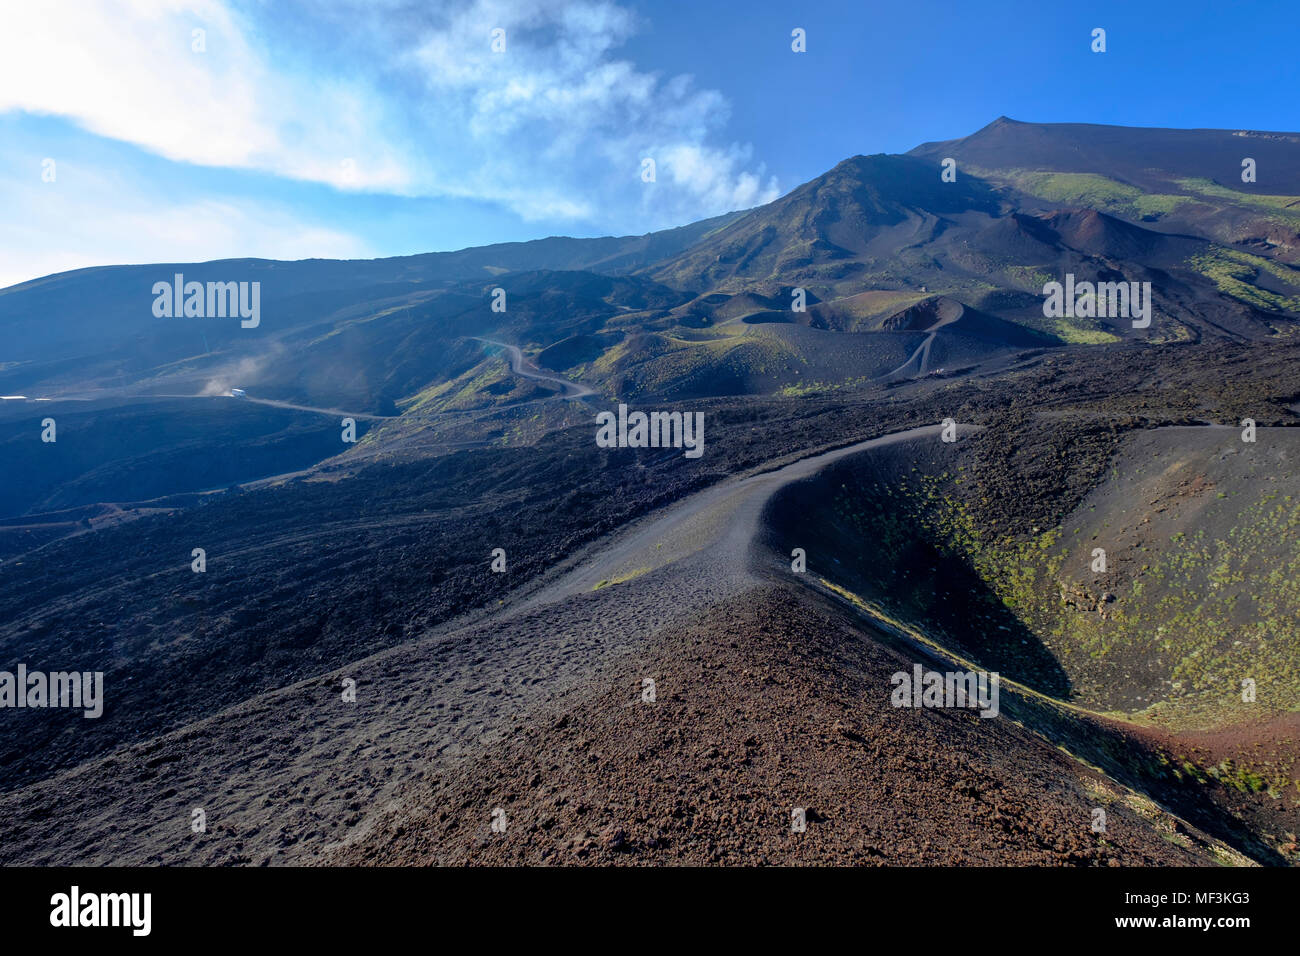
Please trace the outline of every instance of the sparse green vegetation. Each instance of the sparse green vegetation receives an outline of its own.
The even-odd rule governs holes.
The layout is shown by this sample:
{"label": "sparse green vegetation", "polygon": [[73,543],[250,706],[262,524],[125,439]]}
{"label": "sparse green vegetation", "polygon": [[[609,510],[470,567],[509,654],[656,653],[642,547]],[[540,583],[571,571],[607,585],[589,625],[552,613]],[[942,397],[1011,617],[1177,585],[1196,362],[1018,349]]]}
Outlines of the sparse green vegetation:
{"label": "sparse green vegetation", "polygon": [[1081,319],[1059,319],[1054,321],[1052,328],[1055,335],[1063,341],[1069,344],[1103,344],[1119,341],[1119,337],[1098,327],[1095,320]]}
{"label": "sparse green vegetation", "polygon": [[1273,218],[1277,221],[1300,225],[1300,196],[1272,195],[1227,188],[1207,179],[1199,178],[1189,178],[1177,180],[1179,186],[1188,191],[1237,204],[1250,206],[1274,213]]}
{"label": "sparse green vegetation", "polygon": [[593,591],[601,590],[602,588],[627,582],[649,572],[650,568],[646,567],[642,567],[608,579],[603,579],[592,588]]}
{"label": "sparse green vegetation", "polygon": [[1192,197],[1173,194],[1151,194],[1131,185],[1094,173],[1031,171],[1026,170],[978,171],[971,169],[978,175],[995,175],[1008,177],[1021,191],[1055,202],[1075,204],[1136,218],[1165,215],[1184,204],[1196,201]]}
{"label": "sparse green vegetation", "polygon": [[1004,270],[1006,274],[1014,280],[1018,286],[1036,295],[1040,294],[1043,287],[1053,280],[1053,276],[1041,266],[1011,265]]}
{"label": "sparse green vegetation", "polygon": [[1300,290],[1300,271],[1275,261],[1237,250],[1219,247],[1206,254],[1193,257],[1188,263],[1191,268],[1213,281],[1222,293],[1262,309],[1285,312],[1300,312],[1300,295],[1286,295],[1260,288],[1253,282],[1263,271],[1295,288]]}
{"label": "sparse green vegetation", "polygon": [[[1075,692],[1085,700],[1102,701],[1112,689],[1097,682],[1115,680],[1114,667],[1151,666],[1159,701],[1127,710],[1133,719],[1168,726],[1204,726],[1296,710],[1300,667],[1300,505],[1269,494],[1245,505],[1227,504],[1230,529],[1215,537],[1201,529],[1173,535],[1141,563],[1130,586],[1114,596],[1082,583],[1064,568],[1079,564],[1083,540],[1091,541],[1097,533],[1074,520],[1021,538],[979,526],[956,480],[921,474],[894,482],[842,488],[832,504],[838,521],[871,546],[875,558],[854,564],[891,614],[960,647],[993,649],[1000,632],[1027,631],[1024,639],[1047,648],[1070,677]],[[962,593],[962,614],[954,616],[943,594],[966,573],[987,594]],[[1258,702],[1242,703],[1241,677],[1254,680]],[[1017,660],[1015,641],[997,652],[1002,661]],[[1029,653],[1018,666],[1033,667]]]}

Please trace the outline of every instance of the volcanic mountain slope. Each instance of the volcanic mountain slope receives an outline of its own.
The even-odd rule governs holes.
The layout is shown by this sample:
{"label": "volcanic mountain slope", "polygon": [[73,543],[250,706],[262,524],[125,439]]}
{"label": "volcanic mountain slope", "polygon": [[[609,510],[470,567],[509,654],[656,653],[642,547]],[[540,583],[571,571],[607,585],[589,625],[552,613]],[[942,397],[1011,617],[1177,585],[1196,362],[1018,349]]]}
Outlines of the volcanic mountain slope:
{"label": "volcanic mountain slope", "polygon": [[[851,312],[863,295],[909,297],[939,293],[1067,341],[1107,341],[1132,336],[1164,342],[1212,337],[1255,338],[1291,329],[1300,303],[1300,272],[1280,258],[1265,258],[1244,248],[1228,248],[1207,237],[1166,235],[1079,202],[1073,206],[1047,204],[1014,189],[998,189],[968,173],[949,184],[939,180],[940,164],[912,157],[876,156],[854,158],[779,200],[751,212],[646,274],[673,287],[766,297],[777,308],[790,309],[793,287],[801,287],[823,313]],[[1137,332],[1126,318],[1043,319],[1043,286],[1068,274],[1089,281],[1151,282],[1156,320],[1149,331]]]}
{"label": "volcanic mountain slope", "polygon": [[991,216],[999,210],[995,194],[980,182],[968,179],[956,184],[942,183],[929,165],[903,156],[858,156],[717,231],[670,262],[649,269],[651,275],[671,285],[724,292],[758,287],[779,288],[783,280],[803,284],[829,284],[849,279],[866,271],[863,259],[930,241],[950,218],[977,211]]}
{"label": "volcanic mountain slope", "polygon": [[[1294,268],[1300,261],[1300,134],[1261,131],[1141,129],[1077,124],[1029,124],[1001,118],[973,135],[953,141],[923,144],[907,154],[934,164],[951,156],[970,174],[982,178],[1027,212],[1085,207],[1172,235],[1194,236],[1211,241],[1211,247],[1189,254],[1185,263],[1228,296],[1267,312],[1294,313],[1300,308]],[[1253,181],[1243,181],[1243,163],[1253,161]]]}
{"label": "volcanic mountain slope", "polygon": [[[10,362],[0,374],[0,382],[7,393],[73,398],[94,398],[119,394],[222,395],[239,386],[262,398],[382,414],[394,414],[398,402],[466,371],[484,359],[482,346],[471,337],[486,334],[519,341],[548,341],[603,327],[613,314],[658,312],[680,304],[687,296],[645,280],[574,271],[516,272],[486,281],[394,284],[330,292],[284,293],[298,279],[263,278],[262,320],[256,328],[241,329],[238,319],[152,319],[148,325],[124,323],[117,340],[100,354],[84,356],[59,344],[45,349],[60,356],[57,361]],[[503,289],[506,312],[493,309],[494,289]],[[37,300],[33,312],[51,307],[36,290],[24,298]],[[147,314],[153,299],[142,293],[135,304]],[[221,263],[204,265],[207,275],[221,274]],[[6,292],[22,298],[23,285]]]}
{"label": "volcanic mountain slope", "polygon": [[[1034,124],[1001,117],[976,133],[956,140],[922,144],[907,154],[934,163],[950,156],[973,175],[1050,204],[1071,203],[1154,224],[1159,231],[1192,233],[1227,243],[1244,243],[1294,264],[1300,254],[1300,167],[1296,163],[1300,134],[1246,130],[1184,130],[1075,124]],[[1243,182],[1243,160],[1254,159],[1254,180]]]}
{"label": "volcanic mountain slope", "polygon": [[1008,156],[1019,156],[1018,167],[1032,169],[1064,168],[1067,159],[1074,172],[1112,175],[1154,193],[1175,177],[1216,178],[1237,183],[1243,193],[1255,192],[1241,183],[1242,159],[1247,156],[1256,158],[1260,177],[1276,192],[1300,195],[1300,171],[1294,164],[1295,151],[1300,147],[1300,133],[1243,130],[1173,129],[1066,123],[1028,123],[1002,116],[976,132],[960,139],[922,144],[907,154],[929,160],[950,156],[987,168],[1009,168]]}
{"label": "volcanic mountain slope", "polygon": [[[120,394],[219,394],[238,386],[256,396],[308,406],[386,415],[428,403],[429,393],[456,381],[454,404],[510,404],[529,395],[506,394],[505,377],[490,378],[477,335],[530,350],[557,350],[544,365],[580,374],[607,397],[698,396],[853,386],[898,368],[920,345],[917,339],[888,340],[890,330],[928,331],[900,313],[934,295],[1005,322],[953,347],[953,365],[1003,361],[1035,331],[1038,344],[1250,339],[1292,334],[1300,305],[1300,269],[1295,268],[1296,190],[1281,168],[1300,168],[1296,135],[1029,125],[1000,121],[963,140],[922,146],[907,156],[856,156],[766,206],[647,236],[583,240],[562,238],[368,262],[230,260],[215,263],[109,267],[51,276],[0,292],[0,327],[6,338],[0,392],[68,398]],[[261,321],[255,329],[222,319],[159,319],[152,314],[152,284],[180,273],[189,281],[261,282]],[[1150,281],[1154,303],[1151,327],[1135,330],[1127,317],[1044,318],[1043,286],[1070,273],[1082,281]],[[1223,168],[1234,145],[1259,147],[1260,183],[1236,185]],[[807,335],[781,326],[882,334],[877,343]],[[960,163],[956,182],[942,181],[940,160],[952,154]],[[941,350],[959,330],[940,328],[931,344]],[[849,369],[840,352],[871,353]],[[794,312],[794,289],[802,289],[808,311]],[[1148,152],[1159,165],[1137,167]]]}
{"label": "volcanic mountain slope", "polygon": [[[907,444],[938,444],[938,428],[930,427],[854,445],[774,471],[740,477],[690,497],[600,546],[560,575],[516,596],[501,611],[457,621],[416,641],[286,688],[0,797],[5,862],[178,863],[688,862],[1067,863],[1195,864],[1245,862],[1240,853],[1131,789],[1083,765],[1010,719],[890,707],[891,675],[919,662],[941,667],[942,657],[874,635],[844,606],[827,603],[806,590],[784,556],[758,543],[770,497],[839,461]],[[194,808],[204,809],[208,829],[196,834],[190,826]],[[1105,834],[1091,830],[1097,805],[1108,810]],[[803,809],[808,832],[791,832],[793,810]],[[339,693],[347,677],[357,682],[356,702]]]}
{"label": "volcanic mountain slope", "polygon": [[[152,313],[154,281],[170,282],[177,271],[188,281],[259,281],[262,287],[261,306],[271,327],[281,333],[311,325],[347,305],[403,298],[419,289],[435,289],[446,283],[484,281],[508,273],[546,271],[591,271],[618,276],[669,257],[737,217],[734,213],[643,236],[584,239],[557,237],[527,242],[503,243],[449,252],[369,260],[311,260],[289,261],[246,259],[87,268],[41,278],[0,290],[0,326],[6,334],[6,364],[81,359],[109,351],[121,362],[133,355],[153,364],[193,354],[195,340],[191,323],[161,323]],[[212,344],[250,336],[210,322],[206,330]],[[158,350],[157,354],[141,349],[140,335]]]}

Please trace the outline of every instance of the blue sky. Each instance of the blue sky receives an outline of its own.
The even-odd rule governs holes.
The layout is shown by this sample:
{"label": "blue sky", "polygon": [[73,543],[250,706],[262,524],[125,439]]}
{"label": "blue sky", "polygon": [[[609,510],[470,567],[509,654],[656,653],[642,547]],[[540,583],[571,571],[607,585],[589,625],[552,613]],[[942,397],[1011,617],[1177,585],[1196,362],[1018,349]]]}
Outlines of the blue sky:
{"label": "blue sky", "polygon": [[[548,236],[641,233],[768,201],[856,153],[904,151],[921,142],[967,135],[1002,114],[1026,121],[1298,130],[1296,43],[1300,36],[1300,3],[1150,2],[868,2],[748,3],[514,0],[251,2],[232,0],[60,0],[47,4],[7,4],[0,16],[0,286],[95,263],[199,260],[244,255],[287,258],[397,255]],[[1089,50],[1094,27],[1107,30],[1107,53]],[[790,51],[793,28],[807,30],[807,53]],[[641,181],[641,159],[656,159],[656,182]],[[505,51],[491,50],[493,28],[505,30]]]}

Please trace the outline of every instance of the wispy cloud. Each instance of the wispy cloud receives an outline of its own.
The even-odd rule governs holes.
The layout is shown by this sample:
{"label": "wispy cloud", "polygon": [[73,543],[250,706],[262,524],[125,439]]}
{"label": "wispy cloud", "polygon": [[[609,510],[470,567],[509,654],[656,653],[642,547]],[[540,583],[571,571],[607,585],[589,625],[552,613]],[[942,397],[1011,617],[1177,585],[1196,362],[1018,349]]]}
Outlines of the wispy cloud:
{"label": "wispy cloud", "polygon": [[[752,168],[748,148],[711,142],[724,128],[730,109],[718,91],[697,88],[689,75],[666,78],[643,70],[615,53],[640,25],[631,11],[610,2],[563,3],[552,0],[470,0],[424,31],[406,59],[422,74],[430,101],[450,129],[466,131],[463,154],[473,159],[461,169],[447,168],[441,181],[459,192],[510,203],[525,217],[598,217],[600,208],[612,202],[659,226],[775,199],[776,183]],[[643,158],[656,160],[656,183],[644,183],[639,173]],[[492,49],[493,30],[504,30],[504,51]]]}
{"label": "wispy cloud", "polygon": [[[170,198],[133,181],[130,177],[65,162],[59,168],[57,183],[40,183],[38,161],[28,157],[0,170],[0,206],[6,210],[5,248],[0,259],[0,288],[51,273],[96,265],[250,257],[293,259],[316,257],[359,258],[376,254],[368,244],[345,231],[303,220],[295,211],[273,204],[236,198]],[[26,174],[17,183],[15,173],[20,166]]]}
{"label": "wispy cloud", "polygon": [[69,117],[98,135],[133,143],[168,159],[197,164],[262,170],[290,178],[329,183],[338,187],[400,189],[407,185],[408,171],[384,140],[374,135],[374,113],[379,104],[366,85],[335,76],[294,75],[277,66],[272,51],[259,41],[252,24],[215,0],[76,0],[60,4],[57,16],[44,4],[15,4],[5,8],[0,35],[0,108]]}
{"label": "wispy cloud", "polygon": [[[616,3],[551,0],[461,0],[439,5],[339,1],[322,6],[234,5],[213,0],[87,0],[61,4],[58,17],[38,4],[10,5],[0,17],[0,108],[67,117],[97,135],[128,142],[179,163],[254,170],[343,189],[479,200],[501,204],[527,220],[577,221],[613,231],[656,228],[774,199],[777,187],[745,145],[725,141],[728,101],[717,91],[698,88],[690,76],[661,76],[617,54],[642,25],[633,11]],[[642,158],[656,159],[657,183],[641,182]],[[492,51],[495,29],[505,30],[505,51]],[[196,30],[202,30],[203,52],[195,52]]]}

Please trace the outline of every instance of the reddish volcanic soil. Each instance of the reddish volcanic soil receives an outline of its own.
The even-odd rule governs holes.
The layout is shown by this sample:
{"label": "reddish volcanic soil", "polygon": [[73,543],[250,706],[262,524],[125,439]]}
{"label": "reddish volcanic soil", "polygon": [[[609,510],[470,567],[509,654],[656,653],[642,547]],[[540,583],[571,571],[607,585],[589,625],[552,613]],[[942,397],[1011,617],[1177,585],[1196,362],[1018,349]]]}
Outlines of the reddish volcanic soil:
{"label": "reddish volcanic soil", "polygon": [[[889,676],[912,662],[874,641],[836,609],[809,594],[762,586],[723,601],[689,623],[667,627],[640,653],[629,653],[604,687],[577,693],[516,721],[501,742],[443,779],[408,788],[374,829],[327,859],[343,864],[441,864],[572,863],[1189,865],[1215,862],[1201,833],[1158,811],[1142,813],[1124,805],[1115,786],[1008,719],[982,720],[970,712],[898,709],[889,706]],[[1106,835],[1091,833],[1091,810],[1108,790]],[[791,810],[806,808],[807,832],[791,833]],[[641,677],[655,680],[656,702],[640,702]],[[491,832],[492,812],[505,810],[506,832]]]}

